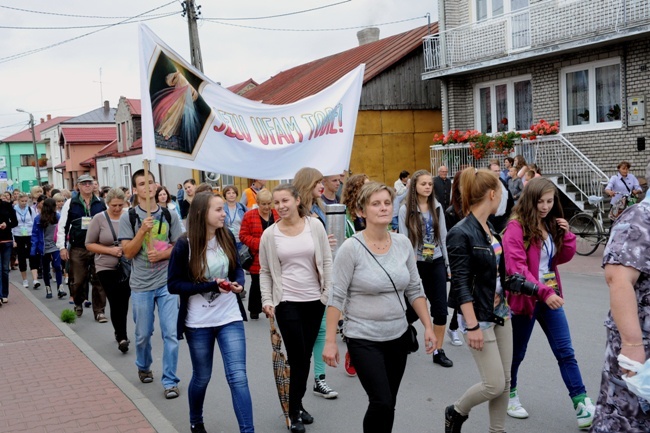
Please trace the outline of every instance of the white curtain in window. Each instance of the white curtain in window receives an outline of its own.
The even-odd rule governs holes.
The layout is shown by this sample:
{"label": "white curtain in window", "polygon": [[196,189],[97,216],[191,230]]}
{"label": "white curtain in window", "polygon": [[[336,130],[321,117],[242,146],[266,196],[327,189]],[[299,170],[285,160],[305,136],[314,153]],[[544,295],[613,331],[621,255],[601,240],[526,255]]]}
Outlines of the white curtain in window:
{"label": "white curtain in window", "polygon": [[492,132],[491,100],[490,88],[488,87],[479,89],[479,97],[480,122],[480,126],[481,132],[488,133]]}
{"label": "white curtain in window", "polygon": [[588,90],[589,84],[588,70],[583,70],[566,74],[567,125],[571,126],[583,123],[589,123],[590,119],[589,110],[589,94]]}
{"label": "white curtain in window", "polygon": [[515,130],[521,131],[530,129],[533,122],[532,106],[533,108],[532,99],[532,84],[530,80],[514,82],[515,117]]}
{"label": "white curtain in window", "polygon": [[620,65],[619,64],[596,68],[595,72],[596,86],[596,99],[597,115],[596,119],[598,123],[616,121],[620,120],[620,105],[621,101],[620,88]]}
{"label": "white curtain in window", "polygon": [[529,1],[527,0],[511,0],[511,9],[512,11],[516,11],[525,8],[529,6]]}
{"label": "white curtain in window", "polygon": [[508,106],[507,102],[508,98],[507,86],[508,85],[504,84],[495,86],[496,110],[497,131],[500,132],[504,131],[508,131],[509,127],[508,126],[509,122],[508,117]]}

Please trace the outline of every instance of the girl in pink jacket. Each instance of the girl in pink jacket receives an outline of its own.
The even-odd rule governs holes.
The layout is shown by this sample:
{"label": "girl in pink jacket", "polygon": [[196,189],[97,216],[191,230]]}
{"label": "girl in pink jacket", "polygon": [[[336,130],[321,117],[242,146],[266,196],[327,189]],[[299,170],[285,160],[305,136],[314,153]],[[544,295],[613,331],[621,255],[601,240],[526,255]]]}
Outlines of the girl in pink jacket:
{"label": "girl in pink jacket", "polygon": [[513,340],[513,359],[511,373],[511,390],[507,413],[513,418],[528,418],[528,412],[521,406],[517,389],[517,372],[526,352],[535,322],[539,322],[557,359],[561,374],[573,403],[579,429],[588,429],[591,425],[595,408],[587,394],[573,350],[569,328],[563,307],[564,301],[558,265],[570,261],[576,251],[576,236],[570,232],[568,223],[564,218],[556,186],[546,178],[534,178],[528,182],[506,228],[503,238],[506,271],[508,275],[521,274],[530,282],[537,284],[539,288],[536,296],[532,297],[507,292],[507,300],[512,312]]}

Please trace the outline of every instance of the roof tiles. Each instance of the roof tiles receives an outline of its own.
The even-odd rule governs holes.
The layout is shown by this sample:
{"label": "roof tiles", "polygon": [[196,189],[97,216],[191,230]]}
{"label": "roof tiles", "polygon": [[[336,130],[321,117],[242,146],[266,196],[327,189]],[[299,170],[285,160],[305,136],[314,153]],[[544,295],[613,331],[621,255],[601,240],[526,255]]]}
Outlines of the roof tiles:
{"label": "roof tiles", "polygon": [[108,143],[116,139],[116,127],[97,127],[95,128],[62,128],[62,134],[65,139],[66,143],[71,144],[94,143],[99,143],[104,142]]}
{"label": "roof tiles", "polygon": [[416,49],[422,49],[422,39],[429,34],[437,33],[437,24],[433,24],[430,28],[426,25],[403,33],[392,36],[298,66],[280,73],[247,92],[243,96],[249,99],[269,104],[287,104],[317,93],[332,84],[359,65],[365,62],[364,84],[369,81]]}

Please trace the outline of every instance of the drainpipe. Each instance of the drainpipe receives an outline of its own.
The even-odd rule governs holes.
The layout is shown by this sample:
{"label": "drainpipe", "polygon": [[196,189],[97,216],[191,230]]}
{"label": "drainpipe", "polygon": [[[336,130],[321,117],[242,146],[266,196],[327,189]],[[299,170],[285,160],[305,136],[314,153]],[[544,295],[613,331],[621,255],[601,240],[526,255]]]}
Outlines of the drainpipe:
{"label": "drainpipe", "polygon": [[[438,4],[439,14],[438,26],[440,49],[440,62],[441,66],[445,67],[447,66],[446,57],[446,42],[445,33],[446,25],[445,4],[445,0],[439,0]],[[448,92],[447,79],[443,78],[441,80],[441,94],[442,116],[442,132],[443,134],[449,131]]]}

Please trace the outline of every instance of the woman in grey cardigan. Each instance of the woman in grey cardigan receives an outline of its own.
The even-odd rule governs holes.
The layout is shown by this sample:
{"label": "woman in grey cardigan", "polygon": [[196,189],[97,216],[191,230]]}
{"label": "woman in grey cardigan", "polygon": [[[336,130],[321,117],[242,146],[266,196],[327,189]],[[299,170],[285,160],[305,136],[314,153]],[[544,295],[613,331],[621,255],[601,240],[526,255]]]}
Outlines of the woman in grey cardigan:
{"label": "woman in grey cardigan", "polygon": [[273,189],[273,204],[281,219],[266,230],[261,237],[259,253],[260,263],[260,286],[264,313],[269,317],[276,317],[286,348],[289,362],[291,366],[290,375],[289,406],[292,433],[305,433],[305,424],[311,424],[315,419],[302,407],[302,399],[305,393],[310,367],[311,354],[320,326],[331,286],[332,262],[331,250],[326,232],[321,222],[308,216],[309,212],[301,202],[298,191],[293,185],[283,184]]}
{"label": "woman in grey cardigan", "polygon": [[412,247],[408,239],[404,235],[392,233],[387,230],[392,218],[394,191],[383,184],[371,181],[361,189],[358,200],[358,209],[366,221],[366,229],[346,240],[338,250],[335,261],[336,272],[333,288],[328,299],[326,345],[322,357],[328,365],[335,367],[340,360],[336,339],[336,330],[341,311],[344,311],[344,330],[351,359],[361,383],[368,395],[369,403],[363,422],[363,431],[375,433],[392,432],[397,394],[406,364],[408,343],[407,326],[404,301],[405,294],[425,328],[424,339],[427,354],[433,353],[436,341]]}

